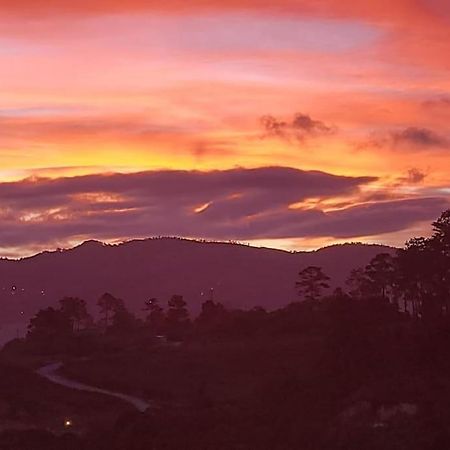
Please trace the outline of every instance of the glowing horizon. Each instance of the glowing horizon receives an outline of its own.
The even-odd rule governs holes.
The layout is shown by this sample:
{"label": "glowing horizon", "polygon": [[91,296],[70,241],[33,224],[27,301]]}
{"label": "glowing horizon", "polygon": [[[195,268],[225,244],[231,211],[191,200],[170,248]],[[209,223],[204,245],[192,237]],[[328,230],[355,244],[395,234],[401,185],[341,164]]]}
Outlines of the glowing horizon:
{"label": "glowing horizon", "polygon": [[[31,0],[4,0],[0,14],[0,93],[3,101],[0,110],[0,255],[17,256],[74,244],[90,238],[107,241],[147,236],[164,229],[198,238],[268,242],[279,248],[317,248],[330,243],[356,240],[402,245],[406,237],[429,232],[429,223],[450,204],[450,78],[450,5],[443,0],[390,2],[345,0],[281,0],[275,7],[268,2],[253,0],[218,2],[168,0],[163,6],[152,0],[132,0],[126,3],[102,0],[81,1],[63,5],[55,0],[44,0],[37,5]],[[166,193],[175,182],[168,172],[188,172],[186,186],[177,186],[178,201]],[[149,190],[136,195],[136,176],[146,172],[145,182],[154,183],[157,195]],[[103,186],[101,180],[122,172],[123,191]],[[62,187],[59,197],[49,188],[52,179]],[[311,186],[310,170],[324,173]],[[361,221],[361,231],[354,228],[351,219]],[[98,213],[109,218],[100,227]],[[126,228],[120,230],[110,224],[116,221]],[[269,179],[273,190],[264,188]]]}

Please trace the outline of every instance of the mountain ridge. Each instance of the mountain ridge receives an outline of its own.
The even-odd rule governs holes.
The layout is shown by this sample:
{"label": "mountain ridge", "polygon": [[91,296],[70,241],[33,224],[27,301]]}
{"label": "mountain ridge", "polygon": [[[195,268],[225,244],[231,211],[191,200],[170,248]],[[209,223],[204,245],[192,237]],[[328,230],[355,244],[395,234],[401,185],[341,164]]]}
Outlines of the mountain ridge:
{"label": "mountain ridge", "polygon": [[20,329],[41,308],[55,305],[63,296],[77,296],[85,299],[92,314],[97,315],[96,301],[105,291],[121,297],[133,313],[142,316],[144,301],[150,297],[157,297],[164,306],[172,294],[183,294],[193,315],[199,312],[202,302],[209,297],[212,288],[215,300],[223,302],[228,308],[249,308],[261,306],[269,310],[281,307],[298,299],[294,288],[297,275],[302,268],[311,265],[321,266],[330,277],[332,287],[342,285],[352,269],[366,265],[376,254],[396,251],[390,247],[366,244],[346,244],[331,246],[309,252],[295,252],[223,242],[208,242],[176,238],[154,238],[139,240],[133,240],[118,244],[105,244],[99,241],[88,241],[70,249],[39,253],[31,257],[16,260],[4,259],[0,261],[0,302],[2,309],[0,324],[13,323],[20,324]]}
{"label": "mountain ridge", "polygon": [[228,245],[255,249],[268,250],[291,254],[310,254],[327,250],[327,249],[338,248],[348,246],[360,246],[385,249],[392,251],[397,247],[388,246],[383,244],[358,242],[347,242],[340,244],[331,244],[311,250],[289,250],[273,247],[252,245],[248,243],[235,241],[218,241],[203,239],[194,239],[182,237],[170,236],[163,237],[154,237],[130,239],[115,243],[109,243],[94,239],[88,239],[72,247],[60,248],[53,250],[44,250],[31,255],[16,258],[8,257],[0,257],[0,261],[20,261],[27,260],[38,257],[42,255],[57,254],[74,251],[74,250],[90,246],[93,247],[110,247],[115,248],[130,244],[152,241],[168,241],[189,242],[201,244]]}

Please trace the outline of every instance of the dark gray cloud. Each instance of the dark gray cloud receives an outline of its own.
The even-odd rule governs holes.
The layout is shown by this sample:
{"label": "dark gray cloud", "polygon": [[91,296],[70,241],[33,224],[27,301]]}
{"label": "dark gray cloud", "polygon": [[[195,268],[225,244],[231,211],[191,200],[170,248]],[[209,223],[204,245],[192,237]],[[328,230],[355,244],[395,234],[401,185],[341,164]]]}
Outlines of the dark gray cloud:
{"label": "dark gray cloud", "polygon": [[312,119],[309,115],[301,113],[296,113],[292,119],[288,121],[280,120],[270,115],[266,115],[260,118],[262,127],[264,128],[264,137],[274,137],[289,140],[303,141],[307,138],[321,136],[330,134],[335,131],[334,127],[329,126],[318,120]]}
{"label": "dark gray cloud", "polygon": [[156,171],[127,174],[105,174],[53,179],[29,179],[18,182],[0,183],[0,248],[47,246],[90,238],[107,240],[160,235],[172,235],[218,239],[236,239],[240,240],[332,236],[342,238],[378,234],[402,229],[420,220],[431,220],[449,205],[445,199],[437,198],[374,202],[337,211],[325,212],[318,209],[293,209],[288,206],[310,198],[337,199],[351,195],[360,196],[360,187],[376,180],[370,177],[342,177],[316,171],[305,171],[281,167],[268,167],[256,169],[237,169],[207,172],[189,171]]}
{"label": "dark gray cloud", "polygon": [[327,134],[332,132],[332,128],[326,125],[322,122],[317,120],[312,119],[309,115],[306,115],[301,113],[297,113],[294,117],[292,122],[292,126],[294,129],[304,133],[313,134]]}
{"label": "dark gray cloud", "polygon": [[446,136],[428,128],[416,127],[408,127],[401,129],[393,130],[383,133],[373,133],[371,137],[366,141],[359,144],[357,148],[365,148],[369,147],[376,148],[389,148],[400,151],[406,151],[410,150],[417,151],[432,151],[445,149],[447,151],[450,147],[450,140]]}
{"label": "dark gray cloud", "polygon": [[394,146],[406,146],[421,149],[425,149],[441,147],[445,147],[450,144],[446,138],[431,130],[426,128],[409,127],[403,130],[392,132],[391,137]]}

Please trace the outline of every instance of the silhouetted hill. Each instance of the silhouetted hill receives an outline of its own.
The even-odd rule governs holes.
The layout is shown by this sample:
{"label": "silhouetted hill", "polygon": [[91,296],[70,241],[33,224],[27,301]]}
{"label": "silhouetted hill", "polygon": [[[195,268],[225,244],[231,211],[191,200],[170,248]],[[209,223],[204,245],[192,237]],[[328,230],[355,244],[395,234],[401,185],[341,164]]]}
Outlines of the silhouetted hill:
{"label": "silhouetted hill", "polygon": [[108,245],[95,241],[88,241],[72,249],[53,252],[47,252],[19,260],[0,260],[0,300],[2,304],[2,323],[26,322],[39,308],[53,304],[66,295],[82,297],[87,300],[92,313],[96,313],[95,302],[100,295],[107,291],[124,299],[129,308],[136,313],[141,313],[144,300],[150,297],[158,297],[164,304],[172,294],[183,294],[193,313],[197,312],[202,302],[210,296],[210,289],[214,288],[214,297],[231,308],[249,308],[259,305],[269,309],[282,306],[296,299],[294,285],[298,271],[309,265],[321,266],[331,278],[334,286],[343,284],[351,269],[365,265],[378,253],[391,250],[387,247],[375,245],[349,244],[327,247],[317,251],[292,253],[269,248],[257,248],[239,244],[204,242],[170,238],[136,240],[117,245]]}

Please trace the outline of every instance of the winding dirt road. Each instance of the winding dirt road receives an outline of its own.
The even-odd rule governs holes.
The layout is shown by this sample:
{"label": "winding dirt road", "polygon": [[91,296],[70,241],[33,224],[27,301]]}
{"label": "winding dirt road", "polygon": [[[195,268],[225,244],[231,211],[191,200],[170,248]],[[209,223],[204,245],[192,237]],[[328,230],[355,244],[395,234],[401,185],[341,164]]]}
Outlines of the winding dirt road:
{"label": "winding dirt road", "polygon": [[145,412],[151,405],[143,399],[125,394],[112,391],[84,384],[75,380],[69,379],[58,373],[58,370],[62,368],[63,364],[60,362],[55,362],[42,367],[35,372],[42,377],[56,384],[64,386],[76,390],[101,394],[106,395],[120,399],[133,405],[139,412]]}

